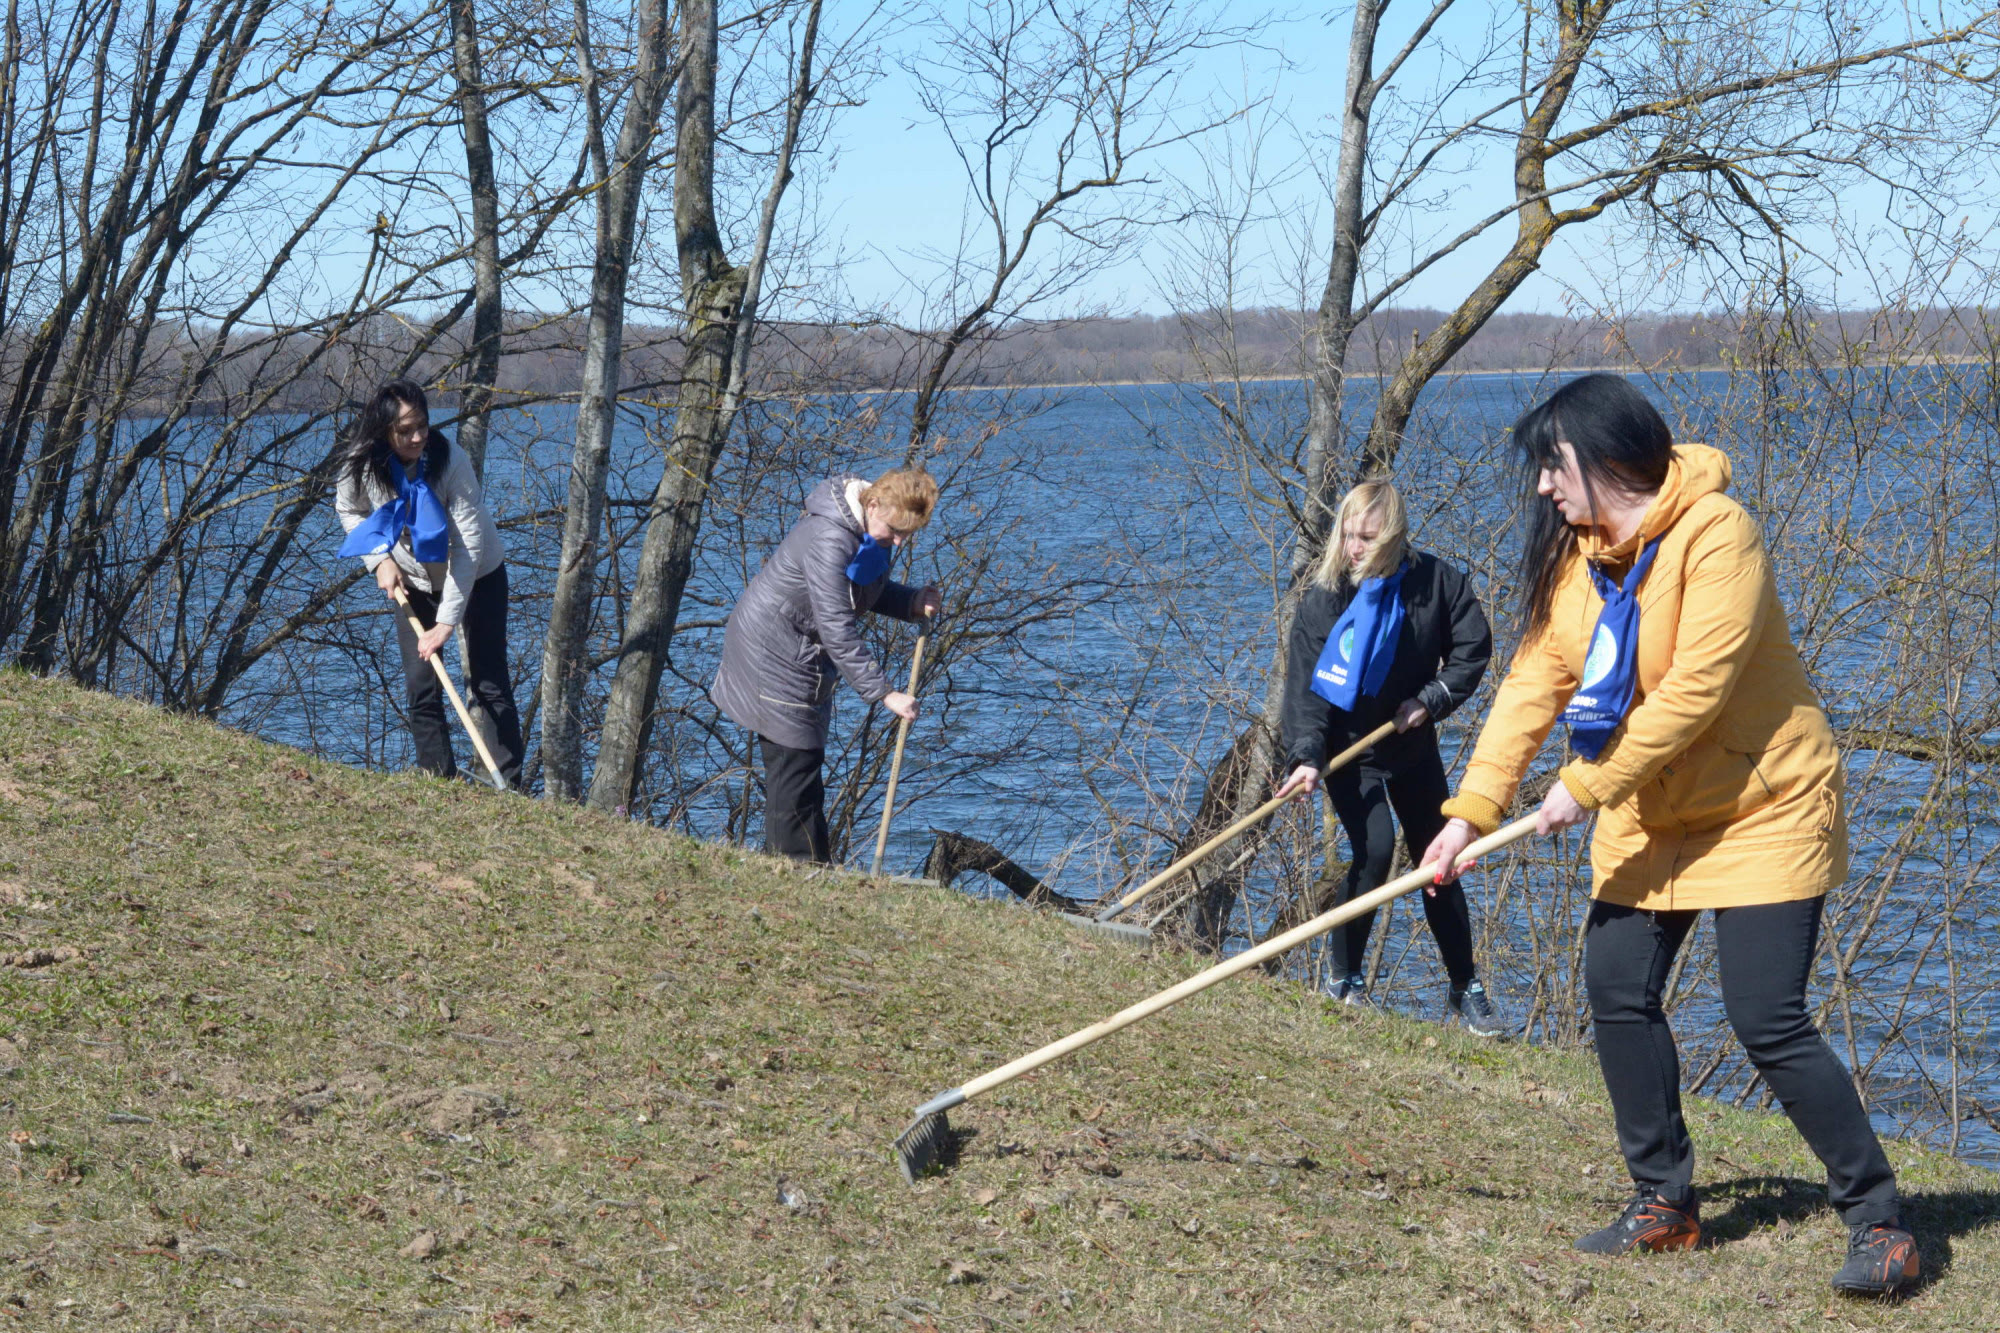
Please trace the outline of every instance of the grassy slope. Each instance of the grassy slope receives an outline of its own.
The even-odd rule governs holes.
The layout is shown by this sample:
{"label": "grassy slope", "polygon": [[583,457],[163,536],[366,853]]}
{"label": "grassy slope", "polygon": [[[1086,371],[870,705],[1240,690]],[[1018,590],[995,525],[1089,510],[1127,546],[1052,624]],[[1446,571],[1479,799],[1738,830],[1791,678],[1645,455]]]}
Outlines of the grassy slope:
{"label": "grassy slope", "polygon": [[[1694,1105],[1713,1243],[1690,1255],[1604,1263],[1571,1254],[1567,1239],[1613,1212],[1623,1193],[1602,1093],[1591,1064],[1385,1015],[1352,1016],[1276,983],[1237,981],[954,1115],[970,1136],[956,1169],[911,1191],[890,1166],[885,1145],[921,1098],[1187,975],[1194,961],[1094,939],[1056,921],[936,891],[802,876],[772,862],[563,809],[408,777],[357,773],[130,704],[0,674],[0,920],[6,951],[72,946],[88,957],[0,973],[0,1240],[0,1327],[128,1314],[127,1328],[544,1328],[981,1327],[1359,1329],[1989,1327],[2000,1297],[1994,1177],[1946,1159],[1894,1146],[1935,1282],[1900,1308],[1835,1301],[1823,1287],[1844,1239],[1821,1200],[1816,1167],[1783,1122]],[[403,1252],[428,1231],[435,1255]],[[781,1176],[806,1203],[780,1203]]]}

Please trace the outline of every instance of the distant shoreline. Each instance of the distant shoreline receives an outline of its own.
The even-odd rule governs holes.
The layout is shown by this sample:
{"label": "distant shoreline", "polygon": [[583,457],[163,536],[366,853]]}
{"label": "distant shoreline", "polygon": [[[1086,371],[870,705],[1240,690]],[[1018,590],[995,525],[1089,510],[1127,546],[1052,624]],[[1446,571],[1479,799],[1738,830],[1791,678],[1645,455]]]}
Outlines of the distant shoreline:
{"label": "distant shoreline", "polygon": [[[1246,375],[1232,380],[1114,379],[1086,381],[1024,382],[954,385],[942,391],[949,393],[1019,391],[1037,389],[1082,389],[1124,387],[1171,387],[1201,383],[1304,383],[1306,376],[1295,374]],[[1484,377],[1513,377],[1552,374],[1565,375],[1605,372],[1618,374],[1709,373],[1729,371],[1729,365],[1716,364],[1678,366],[1671,372],[1657,372],[1627,364],[1571,365],[1552,370],[1547,367],[1439,371],[1433,380]],[[1856,362],[1849,369],[1907,369],[1984,364],[1984,359],[1966,355],[1889,361],[1881,359]],[[878,387],[824,391],[828,396],[905,395],[917,392],[913,387]],[[1382,380],[1392,372],[1348,372],[1346,380]]]}
{"label": "distant shoreline", "polygon": [[[1306,377],[1296,374],[1258,374],[1231,381],[1178,380],[1167,378],[1121,378],[1094,380],[1026,381],[954,385],[942,391],[951,394],[1022,392],[1040,390],[1081,390],[1134,387],[1180,387],[1218,383],[1267,384],[1303,383]],[[1540,367],[1440,371],[1433,380],[1582,374],[1603,371],[1622,374],[1656,374],[1631,364],[1566,365],[1556,370]],[[745,397],[750,401],[770,403],[801,398],[855,399],[876,396],[908,396],[917,390],[896,385],[853,388],[815,388],[803,392],[752,388]],[[576,407],[578,389],[557,390],[502,387],[497,391],[494,411],[521,410],[546,406]],[[1976,366],[1986,364],[1986,358],[1962,354],[1893,361],[1870,360],[1853,363],[1853,369],[1913,369],[1943,366]],[[128,405],[127,420],[151,420],[165,415],[167,408],[157,400],[141,398]],[[270,406],[253,415],[262,416],[328,411],[323,404],[290,404]],[[1731,368],[1719,363],[1678,366],[1671,374],[1725,373]],[[195,417],[230,414],[216,402],[194,403],[186,414]],[[1381,381],[1386,372],[1348,372],[1347,380]],[[453,403],[456,394],[444,392],[439,401]],[[620,399],[629,406],[643,403],[642,398]],[[646,403],[663,409],[666,404]]]}

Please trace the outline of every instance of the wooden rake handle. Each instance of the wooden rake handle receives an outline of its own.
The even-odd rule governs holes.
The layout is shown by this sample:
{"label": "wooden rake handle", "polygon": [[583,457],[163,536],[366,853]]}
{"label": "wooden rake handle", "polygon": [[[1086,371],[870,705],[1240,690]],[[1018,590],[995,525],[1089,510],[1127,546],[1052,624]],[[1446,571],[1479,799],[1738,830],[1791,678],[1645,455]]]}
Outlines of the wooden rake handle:
{"label": "wooden rake handle", "polygon": [[[1260,823],[1294,798],[1288,795],[1283,797],[1274,797],[1208,840],[1126,895],[1115,904],[1098,915],[1097,921],[1109,922],[1155,891],[1205,859],[1246,831]],[[1351,762],[1396,730],[1395,722],[1384,723],[1332,758],[1320,771],[1321,779]]]}
{"label": "wooden rake handle", "polygon": [[[899,717],[896,741],[870,873],[880,874],[883,866],[899,780],[900,771],[910,726],[910,719]],[[908,692],[914,699],[917,691],[920,671],[929,632],[929,618],[927,617],[916,641],[911,667]]]}
{"label": "wooden rake handle", "polygon": [[[433,653],[429,660],[460,721],[490,775],[493,784],[497,789],[506,790],[507,785],[498,765],[485,743],[466,706],[450,679],[440,653]],[[425,631],[412,609],[400,581],[394,591],[394,598],[400,606],[411,629],[420,639]]]}
{"label": "wooden rake handle", "polygon": [[[1052,1062],[1062,1056],[1096,1042],[1254,966],[1273,958],[1393,899],[1433,882],[1433,866],[1426,865],[1268,940],[1166,990],[1137,1003],[1104,1020],[980,1076],[918,1108],[918,1116],[950,1108]],[[1469,845],[1459,859],[1461,864],[1483,857],[1535,833],[1537,816],[1529,815]]]}

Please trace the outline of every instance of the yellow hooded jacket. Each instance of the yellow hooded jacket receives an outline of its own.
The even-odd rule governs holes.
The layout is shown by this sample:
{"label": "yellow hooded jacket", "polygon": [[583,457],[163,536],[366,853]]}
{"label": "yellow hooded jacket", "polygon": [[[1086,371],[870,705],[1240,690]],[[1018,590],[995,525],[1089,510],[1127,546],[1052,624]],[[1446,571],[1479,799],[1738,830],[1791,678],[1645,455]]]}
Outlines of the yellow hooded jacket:
{"label": "yellow hooded jacket", "polygon": [[1565,765],[1558,777],[1584,807],[1600,811],[1592,846],[1594,898],[1646,910],[1688,910],[1808,899],[1828,892],[1846,875],[1847,849],[1841,757],[1791,638],[1756,522],[1724,492],[1732,475],[1727,457],[1714,447],[1678,445],[1666,479],[1633,539],[1608,548],[1592,529],[1580,534],[1579,553],[1557,583],[1546,629],[1516,651],[1458,792],[1442,809],[1488,833],[1497,829],[1523,775],[1576,688],[1602,604],[1583,565],[1587,558],[1620,578],[1647,541],[1664,536],[1641,590],[1637,681],[1632,708],[1597,759]]}

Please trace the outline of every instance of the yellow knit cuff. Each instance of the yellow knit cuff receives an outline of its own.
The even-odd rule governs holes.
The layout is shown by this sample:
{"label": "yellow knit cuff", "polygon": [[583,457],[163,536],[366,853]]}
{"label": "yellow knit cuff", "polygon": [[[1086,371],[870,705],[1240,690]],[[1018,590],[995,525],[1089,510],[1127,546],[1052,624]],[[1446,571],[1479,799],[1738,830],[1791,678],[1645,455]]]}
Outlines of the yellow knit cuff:
{"label": "yellow knit cuff", "polygon": [[1462,819],[1471,824],[1483,835],[1489,835],[1497,831],[1503,821],[1504,810],[1489,798],[1476,793],[1463,791],[1442,805],[1441,812],[1445,817]]}
{"label": "yellow knit cuff", "polygon": [[1574,799],[1586,810],[1594,811],[1601,808],[1602,802],[1589,788],[1578,774],[1574,772],[1576,765],[1569,765],[1558,771],[1558,778]]}

